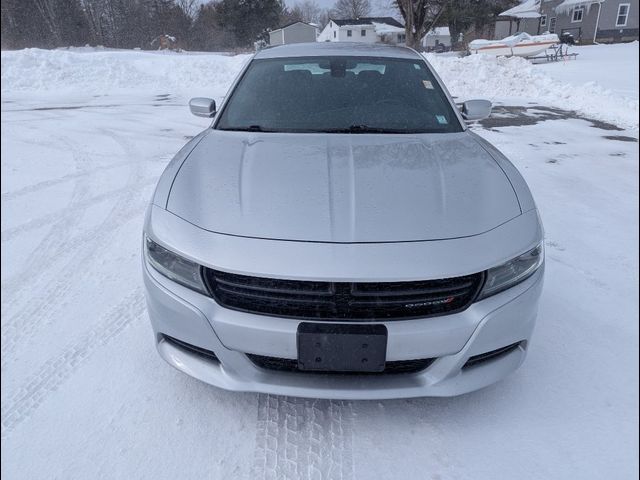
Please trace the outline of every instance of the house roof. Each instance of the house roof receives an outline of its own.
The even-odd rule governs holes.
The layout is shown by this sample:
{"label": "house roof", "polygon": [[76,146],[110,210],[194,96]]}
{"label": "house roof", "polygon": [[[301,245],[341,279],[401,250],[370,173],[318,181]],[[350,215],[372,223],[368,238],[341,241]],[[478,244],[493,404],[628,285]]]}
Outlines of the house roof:
{"label": "house roof", "polygon": [[352,25],[373,25],[376,23],[380,24],[384,24],[401,28],[404,28],[404,25],[392,17],[362,17],[354,19],[329,19],[339,26]]}
{"label": "house roof", "polygon": [[499,14],[499,16],[521,18],[538,18],[541,16],[540,11],[540,0],[524,0],[518,5]]}
{"label": "house roof", "polygon": [[311,27],[315,29],[319,28],[318,27],[317,25],[308,23],[306,22],[298,21],[294,21],[296,22],[291,22],[282,26],[278,27],[278,28],[271,31],[271,33],[281,30],[293,25],[300,23]]}
{"label": "house roof", "polygon": [[375,34],[382,35],[397,33],[405,33],[405,28],[387,24],[385,23],[381,23],[373,22]]}

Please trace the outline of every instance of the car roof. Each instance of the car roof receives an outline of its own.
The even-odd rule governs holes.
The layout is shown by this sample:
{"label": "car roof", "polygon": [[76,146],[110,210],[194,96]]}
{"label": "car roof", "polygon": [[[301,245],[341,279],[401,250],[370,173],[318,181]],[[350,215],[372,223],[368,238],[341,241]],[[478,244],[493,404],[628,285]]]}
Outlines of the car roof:
{"label": "car roof", "polygon": [[280,45],[271,47],[267,47],[259,51],[254,58],[259,59],[300,57],[321,56],[353,56],[376,57],[405,58],[414,59],[422,57],[413,50],[405,47],[381,44],[372,44],[352,42],[311,42],[309,43],[300,43]]}

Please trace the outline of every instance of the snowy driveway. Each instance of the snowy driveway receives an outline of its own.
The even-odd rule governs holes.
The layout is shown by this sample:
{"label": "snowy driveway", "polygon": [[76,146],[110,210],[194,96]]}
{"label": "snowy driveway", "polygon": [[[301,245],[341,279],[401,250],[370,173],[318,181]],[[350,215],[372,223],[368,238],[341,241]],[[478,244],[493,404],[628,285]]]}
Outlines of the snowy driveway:
{"label": "snowy driveway", "polygon": [[633,477],[638,468],[638,250],[638,147],[637,132],[613,130],[604,124],[561,114],[553,115],[546,106],[515,107],[507,102],[498,111],[494,121],[477,130],[513,160],[532,188],[546,227],[547,275],[538,323],[528,359],[516,374],[486,390],[455,398],[369,402],[317,401],[223,392],[170,369],[155,352],[140,285],[140,238],[144,210],[159,174],[175,152],[209,122],[189,115],[185,98],[162,95],[2,95],[2,474],[12,479],[166,478],[419,479],[620,479]]}
{"label": "snowy driveway", "polygon": [[637,420],[637,291],[637,142],[606,139],[613,133],[579,119],[548,119],[531,126],[483,128],[480,132],[510,156],[530,183],[541,209],[547,232],[547,278],[535,340],[524,368],[504,382],[480,392],[453,399],[428,399],[379,402],[329,402],[229,393],[206,386],[171,369],[155,353],[140,286],[140,232],[145,205],[161,170],[186,139],[207,125],[189,114],[180,100],[170,97],[90,97],[74,104],[52,101],[35,105],[23,100],[2,104],[2,403],[3,471],[10,478],[399,478],[504,478],[505,473],[517,478],[625,478],[637,467],[635,428]]}

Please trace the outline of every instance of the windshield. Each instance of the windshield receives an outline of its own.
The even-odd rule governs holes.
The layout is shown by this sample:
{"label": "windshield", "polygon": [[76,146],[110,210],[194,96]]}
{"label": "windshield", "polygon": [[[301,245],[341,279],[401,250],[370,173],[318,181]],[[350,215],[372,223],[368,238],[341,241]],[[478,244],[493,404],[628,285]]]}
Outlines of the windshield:
{"label": "windshield", "polygon": [[216,125],[217,129],[274,132],[382,133],[443,133],[462,131],[461,126],[446,95],[424,62],[418,59],[342,57],[322,57],[262,59],[253,61],[234,90]]}

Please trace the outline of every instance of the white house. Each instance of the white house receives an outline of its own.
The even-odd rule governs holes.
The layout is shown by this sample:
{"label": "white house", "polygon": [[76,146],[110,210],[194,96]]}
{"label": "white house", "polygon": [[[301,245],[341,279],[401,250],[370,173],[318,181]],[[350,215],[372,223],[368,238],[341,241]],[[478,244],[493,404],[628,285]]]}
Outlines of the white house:
{"label": "white house", "polygon": [[322,42],[353,42],[376,43],[404,44],[406,39],[404,26],[392,17],[363,17],[355,19],[331,19],[322,31],[318,36],[317,41]]}
{"label": "white house", "polygon": [[275,45],[310,42],[315,42],[318,35],[318,28],[316,25],[299,21],[297,22],[291,23],[270,32],[269,33],[269,45]]}
{"label": "white house", "polygon": [[[446,50],[450,49],[451,45],[451,41],[450,32],[448,27],[434,27],[428,32],[422,40],[422,44],[423,48],[427,51],[437,50],[439,48],[443,48]],[[444,47],[437,47],[441,45]]]}

